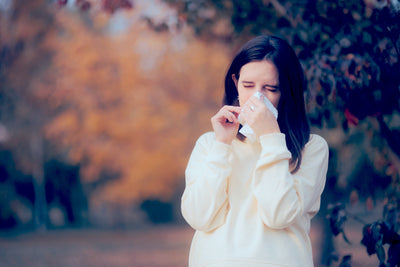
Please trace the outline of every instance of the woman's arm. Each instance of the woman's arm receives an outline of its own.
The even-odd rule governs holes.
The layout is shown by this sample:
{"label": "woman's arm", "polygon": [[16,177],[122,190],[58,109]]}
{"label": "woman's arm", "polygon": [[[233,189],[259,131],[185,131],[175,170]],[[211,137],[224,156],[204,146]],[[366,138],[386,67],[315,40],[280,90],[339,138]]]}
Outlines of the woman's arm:
{"label": "woman's arm", "polygon": [[277,229],[285,228],[295,221],[301,215],[308,213],[312,216],[319,210],[319,201],[325,184],[329,153],[328,146],[324,139],[316,135],[312,135],[312,137],[303,150],[303,156],[300,168],[296,173],[291,174],[289,170],[289,162],[291,155],[286,147],[285,136],[282,134],[270,134],[261,136],[262,151],[253,177],[252,186],[253,193],[258,203],[258,211],[261,218],[267,226]]}
{"label": "woman's arm", "polygon": [[214,133],[207,133],[199,138],[189,160],[185,174],[186,176],[186,186],[181,201],[181,210],[184,218],[194,229],[204,231],[211,231],[223,224],[229,208],[228,195],[228,180],[231,174],[232,169],[229,163],[229,156],[231,152],[231,145],[216,141]]}

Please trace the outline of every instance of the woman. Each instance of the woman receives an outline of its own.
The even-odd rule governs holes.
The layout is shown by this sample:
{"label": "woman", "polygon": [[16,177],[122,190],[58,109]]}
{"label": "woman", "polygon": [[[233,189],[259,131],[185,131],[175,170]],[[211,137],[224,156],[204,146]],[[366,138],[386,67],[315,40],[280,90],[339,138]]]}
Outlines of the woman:
{"label": "woman", "polygon": [[[196,231],[192,242],[189,260],[189,266],[297,266],[301,267],[313,266],[311,243],[309,238],[310,220],[319,211],[320,199],[324,187],[328,161],[328,145],[322,137],[311,134],[305,112],[303,92],[305,84],[301,66],[292,48],[282,39],[269,36],[259,36],[246,43],[232,61],[225,78],[225,90],[224,105],[211,120],[214,131],[202,135],[197,141],[186,170],[186,187],[182,197],[181,207],[184,218]],[[238,118],[239,114],[252,130],[255,138],[247,138],[239,132],[240,126]],[[278,111],[278,120],[264,103],[264,98],[268,99]],[[253,95],[257,92],[263,93],[259,99]]]}

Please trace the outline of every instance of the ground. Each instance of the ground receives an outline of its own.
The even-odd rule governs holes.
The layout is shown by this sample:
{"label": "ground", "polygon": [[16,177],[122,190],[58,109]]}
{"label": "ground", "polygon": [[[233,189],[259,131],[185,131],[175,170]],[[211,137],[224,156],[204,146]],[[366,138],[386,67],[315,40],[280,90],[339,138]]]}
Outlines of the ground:
{"label": "ground", "polygon": [[189,227],[165,225],[156,227],[148,227],[132,230],[54,230],[41,233],[31,233],[10,237],[0,238],[0,267],[118,267],[147,266],[151,267],[172,266],[180,267],[187,266],[187,261],[191,239],[193,232]]}
{"label": "ground", "polygon": [[[118,230],[83,229],[75,230],[71,229],[65,230],[49,230],[45,232],[23,233],[16,234],[4,233],[0,234],[0,267],[127,267],[188,267],[188,256],[191,239],[194,233],[192,229],[185,225],[159,225],[143,227],[139,229]],[[379,266],[375,255],[369,257],[364,248],[359,242],[362,238],[360,224],[349,222],[346,227],[348,238],[354,241],[352,245],[346,244],[341,236],[335,237],[335,245],[340,255],[352,254],[352,267],[358,267]],[[321,238],[321,227],[314,224],[311,231],[315,262],[315,266],[320,266],[318,256],[323,244]],[[339,266],[339,262],[335,262],[332,266]]]}

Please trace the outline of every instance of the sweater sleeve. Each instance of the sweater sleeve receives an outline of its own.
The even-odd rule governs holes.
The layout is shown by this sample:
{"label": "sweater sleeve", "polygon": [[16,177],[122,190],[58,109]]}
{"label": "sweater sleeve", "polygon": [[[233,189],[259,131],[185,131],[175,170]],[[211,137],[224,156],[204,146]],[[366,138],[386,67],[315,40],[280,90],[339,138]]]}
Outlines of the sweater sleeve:
{"label": "sweater sleeve", "polygon": [[284,134],[268,134],[260,137],[262,149],[252,180],[252,190],[257,202],[259,216],[267,226],[276,229],[281,229],[285,228],[291,224],[299,217],[307,213],[312,217],[318,212],[319,208],[320,198],[325,185],[326,175],[328,163],[329,152],[327,143],[322,137],[312,134],[310,140],[303,149],[302,161],[299,170],[292,175],[289,170],[289,162],[291,155],[287,148]]}
{"label": "sweater sleeve", "polygon": [[190,157],[185,174],[185,178],[186,186],[181,201],[181,207],[182,215],[191,227],[197,230],[206,231],[212,231],[224,223],[229,208],[228,195],[228,181],[231,174],[232,168],[229,163],[229,156],[231,152],[231,146],[220,142],[216,141],[213,133],[207,133],[199,138]]}

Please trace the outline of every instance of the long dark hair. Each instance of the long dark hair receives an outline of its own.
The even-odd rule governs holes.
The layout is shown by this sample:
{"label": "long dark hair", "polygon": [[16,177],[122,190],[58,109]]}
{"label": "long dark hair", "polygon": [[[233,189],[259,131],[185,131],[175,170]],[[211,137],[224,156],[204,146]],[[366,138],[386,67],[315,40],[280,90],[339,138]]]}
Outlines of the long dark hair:
{"label": "long dark hair", "polygon": [[267,36],[263,35],[254,38],[247,42],[239,51],[234,58],[227,72],[225,79],[225,93],[223,101],[225,105],[238,105],[238,91],[232,78],[232,74],[238,79],[242,66],[248,63],[255,61],[269,60],[274,64],[278,71],[279,75],[279,89],[281,93],[280,100],[278,106],[278,122],[281,132],[285,134],[287,149],[291,152],[292,156],[290,163],[293,166],[292,173],[296,172],[300,166],[302,158],[302,151],[310,136],[310,129],[306,115],[304,99],[304,92],[306,84],[304,76],[303,70],[297,57],[291,46],[283,39],[273,36]]}

